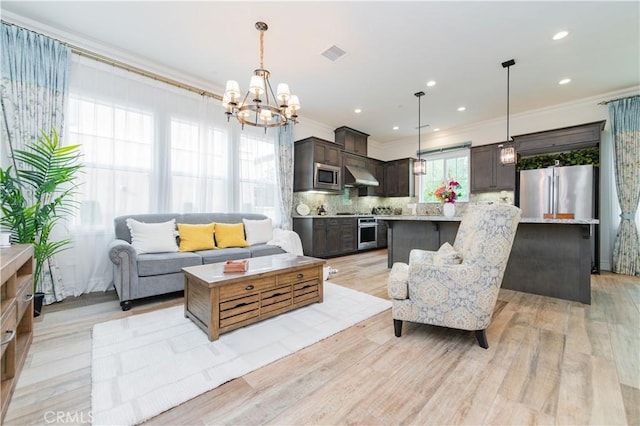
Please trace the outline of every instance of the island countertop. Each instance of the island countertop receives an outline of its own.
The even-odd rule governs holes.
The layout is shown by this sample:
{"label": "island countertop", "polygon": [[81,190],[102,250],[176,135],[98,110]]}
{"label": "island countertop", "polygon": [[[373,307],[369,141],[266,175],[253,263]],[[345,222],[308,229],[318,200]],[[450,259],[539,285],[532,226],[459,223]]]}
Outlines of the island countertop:
{"label": "island countertop", "polygon": [[[461,221],[462,217],[456,216],[452,217],[419,215],[391,215],[387,216],[375,215],[374,218],[387,221],[421,221],[444,222],[457,222]],[[592,225],[599,224],[599,219],[554,219],[532,218],[521,218],[519,223],[532,223],[555,224]]]}

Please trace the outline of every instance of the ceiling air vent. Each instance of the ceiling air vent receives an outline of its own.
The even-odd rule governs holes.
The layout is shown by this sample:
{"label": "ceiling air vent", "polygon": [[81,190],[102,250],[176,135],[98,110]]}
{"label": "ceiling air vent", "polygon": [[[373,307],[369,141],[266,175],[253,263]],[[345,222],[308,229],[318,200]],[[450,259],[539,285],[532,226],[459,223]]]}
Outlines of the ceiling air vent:
{"label": "ceiling air vent", "polygon": [[334,62],[339,59],[347,53],[335,45],[333,45],[322,53],[322,55],[333,62]]}

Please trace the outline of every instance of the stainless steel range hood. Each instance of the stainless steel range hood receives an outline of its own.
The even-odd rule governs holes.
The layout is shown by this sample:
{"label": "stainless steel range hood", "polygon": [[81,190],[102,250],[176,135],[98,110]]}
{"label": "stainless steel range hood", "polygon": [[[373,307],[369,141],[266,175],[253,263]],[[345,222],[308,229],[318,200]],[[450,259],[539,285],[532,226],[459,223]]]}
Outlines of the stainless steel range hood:
{"label": "stainless steel range hood", "polygon": [[373,175],[369,171],[364,168],[359,167],[350,165],[345,165],[346,174],[344,177],[344,186],[347,187],[374,186],[379,186],[379,183]]}

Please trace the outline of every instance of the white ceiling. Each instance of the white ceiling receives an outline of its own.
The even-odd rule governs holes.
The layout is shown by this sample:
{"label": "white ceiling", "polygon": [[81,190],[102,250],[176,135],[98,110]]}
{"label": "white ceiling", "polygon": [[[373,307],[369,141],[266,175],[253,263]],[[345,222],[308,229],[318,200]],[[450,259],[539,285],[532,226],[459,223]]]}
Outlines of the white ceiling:
{"label": "white ceiling", "polygon": [[[640,85],[640,2],[427,2],[363,1],[339,2],[201,2],[162,1],[122,2],[2,1],[1,5],[3,11],[49,26],[82,39],[88,43],[170,69],[220,91],[227,79],[236,79],[245,90],[251,73],[259,65],[258,34],[254,27],[255,21],[264,21],[270,26],[265,35],[265,67],[272,72],[272,83],[287,82],[302,104],[301,116],[335,127],[345,125],[369,133],[374,141],[387,142],[416,134],[418,101],[413,94],[421,89],[427,93],[422,99],[422,125],[429,124],[424,133],[436,127],[446,129],[506,116],[506,71],[500,63],[513,58],[517,64],[511,68],[510,110],[513,114]],[[320,54],[334,44],[348,53],[334,63]],[[568,38],[552,42],[554,32],[569,30]],[[572,78],[568,85],[557,85],[560,78]],[[425,87],[428,79],[438,82],[435,87]],[[356,107],[363,109],[361,114],[353,113]],[[459,105],[468,109],[457,113]]]}

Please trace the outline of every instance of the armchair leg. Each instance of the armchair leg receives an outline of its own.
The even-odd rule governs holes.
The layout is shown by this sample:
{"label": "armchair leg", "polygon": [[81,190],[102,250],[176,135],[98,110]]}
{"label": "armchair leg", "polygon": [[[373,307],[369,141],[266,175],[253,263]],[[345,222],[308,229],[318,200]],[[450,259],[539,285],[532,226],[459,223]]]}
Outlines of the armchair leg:
{"label": "armchair leg", "polygon": [[488,349],[489,346],[487,341],[486,334],[486,329],[482,329],[484,330],[476,330],[475,332],[476,338],[481,348]]}
{"label": "armchair leg", "polygon": [[401,337],[402,330],[402,326],[403,324],[402,320],[395,319],[393,320],[394,324],[394,333],[396,337]]}

